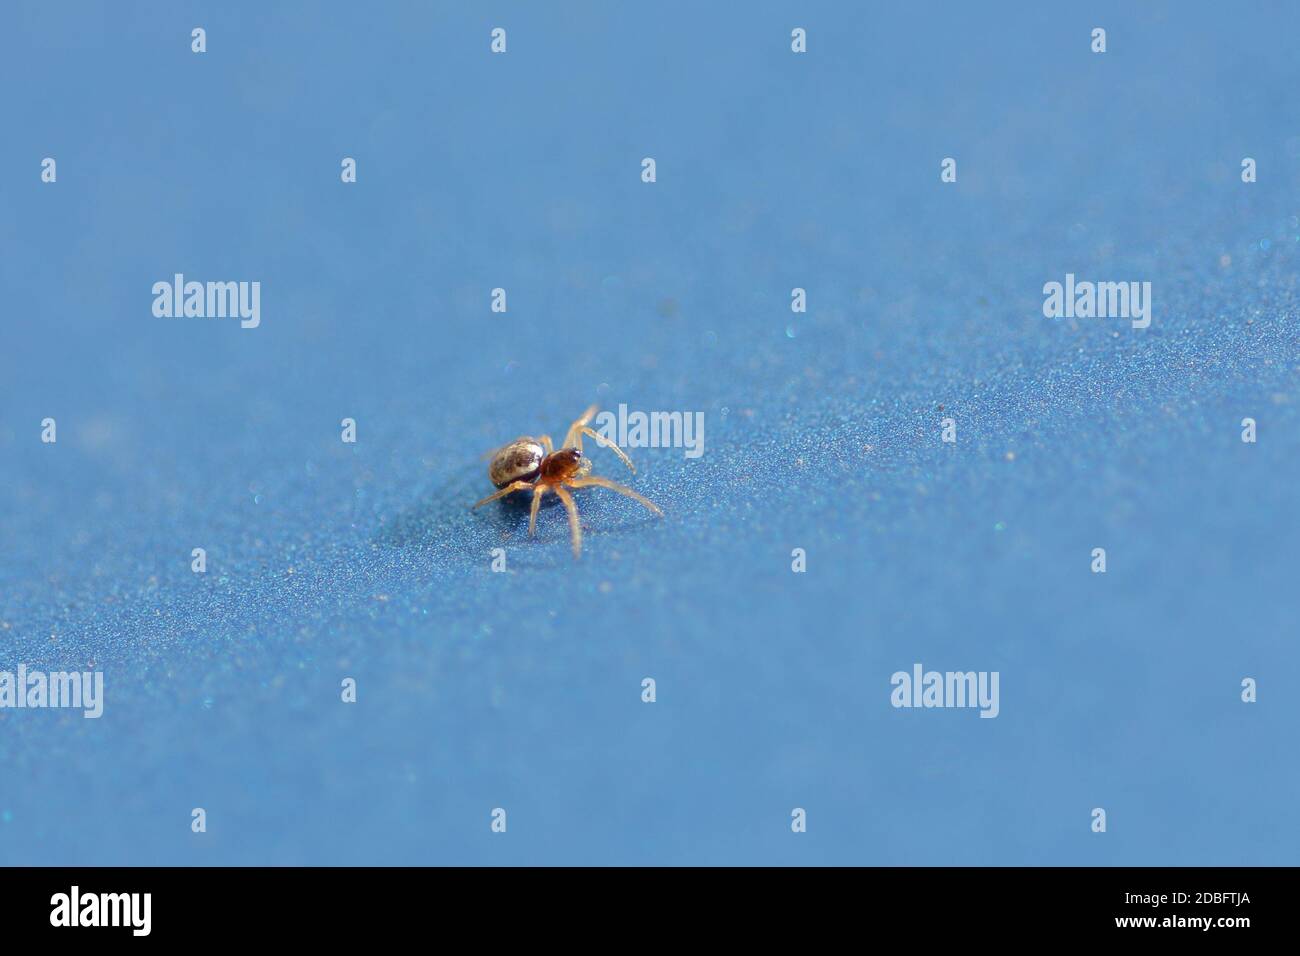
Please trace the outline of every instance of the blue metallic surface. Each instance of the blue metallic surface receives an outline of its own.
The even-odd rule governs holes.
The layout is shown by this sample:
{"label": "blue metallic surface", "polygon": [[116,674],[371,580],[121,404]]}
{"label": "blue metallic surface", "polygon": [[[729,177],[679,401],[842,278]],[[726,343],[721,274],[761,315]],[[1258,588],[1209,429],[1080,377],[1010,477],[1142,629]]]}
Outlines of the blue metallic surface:
{"label": "blue metallic surface", "polygon": [[[0,863],[485,863],[1295,864],[1300,661],[1296,646],[1300,133],[1293,5],[1118,4],[1075,13],[1036,4],[899,10],[855,4],[709,6],[370,4],[313,15],[298,5],[153,4],[7,8],[0,43],[3,145],[0,149],[0,667],[102,668],[108,691],[103,719],[55,710],[0,711]],[[635,488],[664,507],[664,522],[606,492],[579,491],[587,551],[575,565],[554,498],[528,541],[526,503],[467,509],[490,490],[481,453],[522,433],[554,435],[588,404],[705,412],[705,454],[634,448]],[[262,325],[152,317],[151,283],[173,275],[262,281]],[[893,709],[888,677],[912,666],[1001,672],[1001,714]],[[1044,319],[1042,285],[1065,277],[1153,282],[1154,323]],[[626,480],[614,456],[594,449],[598,473]],[[489,54],[491,27],[508,28],[509,53]],[[339,183],[340,157],[358,158],[358,183]],[[809,53],[790,53],[791,27],[808,28]],[[207,27],[208,53],[190,53],[189,29]],[[1108,28],[1108,53],[1089,52],[1091,27]],[[507,834],[488,831],[492,807],[509,810]],[[58,183],[39,182],[43,156],[58,158]],[[938,182],[945,156],[959,159],[958,183]],[[508,313],[489,312],[491,288],[508,289]],[[791,288],[808,289],[808,313],[790,312]],[[208,549],[208,573],[190,572],[191,548]],[[790,833],[791,808],[808,810],[808,833]],[[44,417],[58,419],[58,444],[39,442]],[[1259,680],[1259,703],[1239,701],[1245,676]],[[1091,808],[1107,808],[1108,833],[1090,832]],[[1257,159],[1259,182],[1240,182],[1242,157]],[[956,445],[938,440],[942,417],[957,421]],[[358,680],[357,704],[339,702],[345,676]],[[358,421],[356,445],[339,441],[342,418]],[[642,157],[656,158],[658,182],[640,182]],[[1109,553],[1105,576],[1088,572],[1097,546]],[[190,832],[191,808],[207,810],[208,832]],[[1258,443],[1239,440],[1245,416],[1258,420]],[[791,549],[807,550],[808,572],[791,573]],[[657,703],[640,701],[645,676],[657,680]]]}

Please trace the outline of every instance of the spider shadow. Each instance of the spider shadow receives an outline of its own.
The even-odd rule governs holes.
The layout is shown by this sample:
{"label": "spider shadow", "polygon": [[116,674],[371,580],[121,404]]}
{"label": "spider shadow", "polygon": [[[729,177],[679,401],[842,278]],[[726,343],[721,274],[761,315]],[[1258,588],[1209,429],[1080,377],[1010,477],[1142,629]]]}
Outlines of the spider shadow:
{"label": "spider shadow", "polygon": [[[484,495],[475,468],[466,467],[437,490],[402,510],[374,531],[371,538],[373,544],[405,550],[416,549],[449,558],[458,556],[478,560],[484,551],[495,547],[518,546],[529,542],[528,523],[532,500],[531,494],[521,491],[472,511],[472,504]],[[634,531],[647,523],[632,517],[621,517],[616,509],[591,494],[577,494],[576,498],[584,534],[600,537]],[[567,548],[569,532],[562,502],[555,494],[547,494],[539,509],[537,533],[531,540],[547,545],[562,540]],[[552,517],[557,511],[561,519],[557,525]]]}

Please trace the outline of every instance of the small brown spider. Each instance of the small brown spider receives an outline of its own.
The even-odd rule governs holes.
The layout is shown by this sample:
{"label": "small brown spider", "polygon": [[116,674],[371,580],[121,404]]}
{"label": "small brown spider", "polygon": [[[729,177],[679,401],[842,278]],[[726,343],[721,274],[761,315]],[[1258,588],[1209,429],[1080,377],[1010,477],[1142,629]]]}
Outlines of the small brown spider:
{"label": "small brown spider", "polygon": [[592,405],[571,425],[562,448],[556,452],[548,435],[520,437],[492,453],[487,475],[499,491],[473,504],[474,509],[517,491],[532,490],[529,535],[533,535],[541,501],[547,492],[555,492],[567,511],[575,560],[581,555],[582,536],[576,504],[567,488],[603,487],[632,498],[661,518],[664,514],[655,504],[631,489],[605,478],[591,475],[592,463],[583,455],[582,440],[585,435],[613,451],[635,475],[635,467],[621,448],[589,427],[588,423],[596,413],[598,406]]}

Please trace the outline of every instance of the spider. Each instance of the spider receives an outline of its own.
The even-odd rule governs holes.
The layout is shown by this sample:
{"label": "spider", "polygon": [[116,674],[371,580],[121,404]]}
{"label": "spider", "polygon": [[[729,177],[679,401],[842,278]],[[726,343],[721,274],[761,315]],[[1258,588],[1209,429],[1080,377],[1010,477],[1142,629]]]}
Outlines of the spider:
{"label": "spider", "polygon": [[568,488],[600,487],[610,489],[633,499],[661,518],[664,514],[655,504],[631,489],[606,478],[591,475],[592,463],[583,453],[582,440],[585,435],[613,451],[635,475],[635,467],[623,450],[587,425],[598,410],[593,404],[571,425],[562,448],[556,452],[548,435],[520,437],[491,453],[488,476],[499,490],[477,502],[471,510],[519,491],[532,490],[529,535],[533,535],[540,505],[546,493],[552,492],[559,497],[567,512],[574,558],[580,558],[582,535],[577,508]]}

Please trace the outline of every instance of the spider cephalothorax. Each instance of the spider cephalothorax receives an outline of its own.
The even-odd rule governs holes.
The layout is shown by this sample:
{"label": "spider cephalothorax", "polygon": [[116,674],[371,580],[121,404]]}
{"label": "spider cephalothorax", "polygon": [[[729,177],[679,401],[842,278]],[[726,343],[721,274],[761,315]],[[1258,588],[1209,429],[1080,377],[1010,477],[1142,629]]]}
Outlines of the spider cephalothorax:
{"label": "spider cephalothorax", "polygon": [[545,493],[552,492],[559,497],[568,514],[574,557],[580,557],[582,537],[575,501],[567,489],[590,487],[605,487],[634,499],[662,518],[662,511],[650,501],[631,489],[605,478],[591,475],[592,463],[583,453],[582,442],[584,434],[616,453],[634,475],[635,468],[623,450],[588,426],[598,407],[592,405],[570,428],[563,447],[556,451],[549,436],[520,437],[493,452],[488,470],[489,478],[499,490],[476,503],[474,509],[517,491],[532,490],[529,534],[533,534],[540,504]]}

